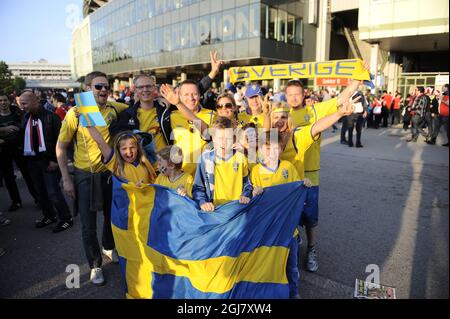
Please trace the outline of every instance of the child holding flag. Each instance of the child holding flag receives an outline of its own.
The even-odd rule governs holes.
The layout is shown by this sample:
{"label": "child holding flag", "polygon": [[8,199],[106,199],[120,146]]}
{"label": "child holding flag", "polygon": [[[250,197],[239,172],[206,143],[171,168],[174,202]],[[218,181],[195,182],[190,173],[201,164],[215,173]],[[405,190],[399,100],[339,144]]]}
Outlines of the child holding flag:
{"label": "child holding flag", "polygon": [[160,173],[154,183],[168,188],[176,190],[179,195],[192,197],[192,192],[193,178],[190,174],[186,173],[182,170],[182,162],[183,154],[181,149],[176,146],[166,146],[157,153],[157,166]]}
{"label": "child holding flag", "polygon": [[216,206],[224,204],[231,201],[238,200],[242,204],[248,204],[251,198],[253,189],[249,181],[248,174],[248,164],[246,156],[242,153],[234,150],[233,147],[235,140],[232,127],[232,123],[228,118],[218,117],[213,124],[213,132],[212,132],[214,148],[203,153],[198,164],[193,187],[193,198],[199,205],[203,211],[212,212]]}
{"label": "child holding flag", "polygon": [[146,157],[144,152],[139,142],[138,136],[130,132],[124,132],[117,135],[114,141],[114,147],[112,148],[108,145],[96,127],[87,127],[88,130],[92,138],[97,144],[102,153],[103,159],[102,159],[104,166],[116,176],[120,178],[139,185],[142,183],[151,183],[155,180],[156,176],[155,172],[150,162]]}
{"label": "child holding flag", "polygon": [[[265,139],[262,143],[261,151],[263,158],[263,163],[258,164],[252,168],[250,178],[253,188],[253,196],[259,195],[263,192],[263,188],[294,182],[300,180],[297,170],[291,162],[279,159],[281,151],[281,135],[276,133],[272,138],[270,132],[266,132]],[[299,279],[298,256],[298,243],[297,245],[298,230],[296,230],[289,246],[289,252],[286,272],[289,284],[289,294],[291,299],[299,299],[299,289],[298,285]],[[311,187],[311,182],[307,179],[303,182],[307,187]]]}

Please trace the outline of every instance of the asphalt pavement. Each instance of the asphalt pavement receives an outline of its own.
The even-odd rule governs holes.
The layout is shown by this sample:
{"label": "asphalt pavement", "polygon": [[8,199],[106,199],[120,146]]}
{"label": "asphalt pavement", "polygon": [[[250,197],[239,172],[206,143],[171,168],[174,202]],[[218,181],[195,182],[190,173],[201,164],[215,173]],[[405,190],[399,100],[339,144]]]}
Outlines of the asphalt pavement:
{"label": "asphalt pavement", "polygon": [[[363,148],[350,148],[339,143],[339,132],[334,133],[330,130],[323,134],[321,167],[320,212],[317,246],[319,269],[316,273],[301,272],[300,295],[305,299],[328,298],[352,298],[356,278],[365,279],[369,274],[366,270],[380,269],[379,277],[381,284],[396,287],[397,298],[449,298],[449,192],[449,149],[439,145],[447,141],[440,135],[436,146],[426,145],[420,137],[417,143],[405,142],[408,133],[399,128],[363,129]],[[0,298],[124,298],[123,284],[118,264],[111,264],[106,258],[104,270],[107,281],[105,286],[97,287],[89,283],[89,272],[81,241],[81,231],[79,217],[75,218],[74,227],[61,233],[53,234],[51,228],[37,229],[32,225],[42,215],[34,205],[18,173],[18,181],[23,198],[24,207],[14,213],[5,212],[10,203],[5,187],[0,188],[0,209],[4,216],[13,220],[10,226],[0,227],[0,247],[6,248],[7,253],[0,258]],[[69,274],[66,270],[69,265],[79,265],[81,275],[80,288],[66,288],[66,279]],[[305,239],[301,251],[301,262],[305,260]],[[102,222],[100,213],[98,217],[99,235]]]}

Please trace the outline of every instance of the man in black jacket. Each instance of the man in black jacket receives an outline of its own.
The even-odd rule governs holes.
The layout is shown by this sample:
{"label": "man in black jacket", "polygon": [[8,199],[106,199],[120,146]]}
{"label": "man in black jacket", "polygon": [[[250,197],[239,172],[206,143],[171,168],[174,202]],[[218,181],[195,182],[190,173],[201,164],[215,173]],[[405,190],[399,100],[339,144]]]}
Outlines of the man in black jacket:
{"label": "man in black jacket", "polygon": [[427,123],[430,130],[431,124],[431,113],[429,112],[430,108],[430,99],[425,93],[424,87],[417,87],[418,95],[415,99],[412,106],[411,111],[412,115],[411,124],[411,136],[405,141],[410,142],[416,142],[420,133],[426,138],[430,135],[424,132],[423,128]]}
{"label": "man in black jacket", "polygon": [[20,129],[23,113],[21,110],[16,107],[11,105],[7,95],[0,93],[0,138],[3,142],[0,146],[0,168],[3,174],[5,180],[5,184],[12,201],[9,211],[14,211],[18,209],[22,206],[22,201],[15,179],[13,162],[15,162],[21,173],[25,181],[29,191],[37,204],[37,195],[27,169],[25,160],[23,156],[23,151],[21,147],[20,134]]}
{"label": "man in black jacket", "polygon": [[32,180],[38,194],[38,199],[40,203],[44,217],[36,222],[35,226],[40,229],[57,221],[56,215],[58,215],[59,222],[53,230],[56,233],[70,228],[73,224],[72,217],[68,206],[60,188],[59,183],[61,176],[57,161],[55,148],[61,126],[61,122],[58,116],[42,107],[34,94],[30,91],[25,91],[20,96],[20,104],[26,113],[22,122],[22,129],[24,133],[24,143],[23,148]]}
{"label": "man in black jacket", "polygon": [[353,105],[355,105],[355,109],[354,113],[348,116],[348,124],[347,122],[348,130],[348,146],[353,148],[353,131],[356,125],[356,148],[362,148],[363,146],[361,143],[361,136],[364,119],[367,117],[367,102],[362,92],[358,91],[351,98],[354,99],[360,96],[360,100]]}

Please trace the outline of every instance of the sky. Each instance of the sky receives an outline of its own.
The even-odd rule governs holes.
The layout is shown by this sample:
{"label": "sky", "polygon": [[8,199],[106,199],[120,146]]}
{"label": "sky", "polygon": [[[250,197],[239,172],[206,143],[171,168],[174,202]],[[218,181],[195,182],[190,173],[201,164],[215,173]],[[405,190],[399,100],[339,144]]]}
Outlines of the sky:
{"label": "sky", "polygon": [[47,60],[50,63],[61,63],[70,64],[70,46],[72,30],[76,23],[81,21],[82,17],[82,0],[0,0],[0,37],[1,41],[0,50],[0,59],[7,62],[26,62],[37,61],[42,58]]}

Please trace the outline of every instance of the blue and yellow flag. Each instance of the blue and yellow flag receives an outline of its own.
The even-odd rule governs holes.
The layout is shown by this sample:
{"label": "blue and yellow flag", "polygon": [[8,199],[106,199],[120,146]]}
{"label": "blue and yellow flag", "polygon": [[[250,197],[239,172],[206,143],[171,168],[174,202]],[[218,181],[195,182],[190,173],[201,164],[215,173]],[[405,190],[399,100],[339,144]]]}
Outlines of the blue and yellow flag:
{"label": "blue and yellow flag", "polygon": [[304,207],[306,188],[299,182],[267,188],[263,194],[255,198],[247,205],[241,205],[236,201],[220,206],[212,214],[198,210],[197,204],[189,198],[179,196],[175,191],[155,185],[138,187],[113,178],[112,227],[122,273],[125,280],[127,298],[201,299],[206,298],[232,298],[237,299],[254,298],[258,299],[289,298],[289,291],[286,269],[290,243]]}
{"label": "blue and yellow flag", "polygon": [[368,70],[364,68],[363,60],[353,59],[351,60],[337,60],[321,62],[304,62],[288,64],[266,65],[238,67],[233,67],[229,69],[230,81],[231,83],[273,79],[314,78],[326,77],[327,78],[350,78],[358,80],[371,81],[371,77]]}
{"label": "blue and yellow flag", "polygon": [[86,92],[75,94],[75,99],[76,105],[80,114],[79,120],[82,127],[93,126],[106,126],[106,123],[98,107],[96,102],[92,91],[88,91],[90,92]]}

